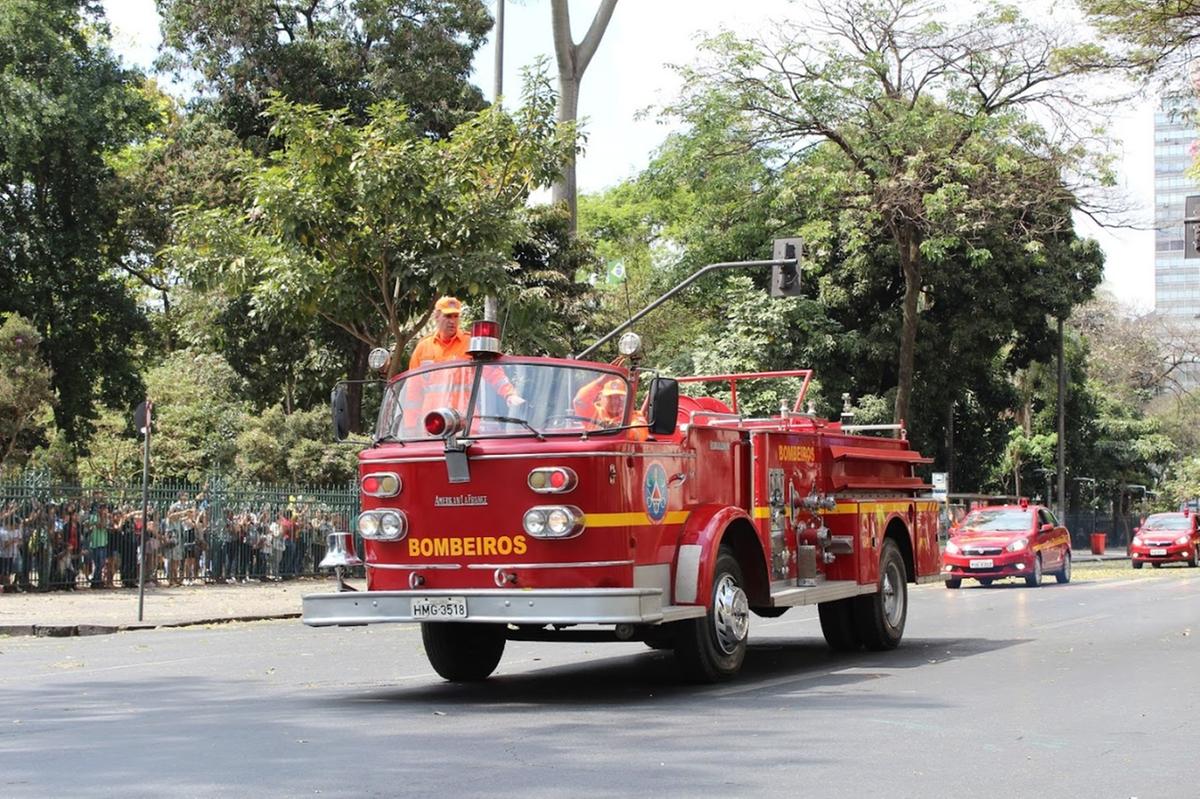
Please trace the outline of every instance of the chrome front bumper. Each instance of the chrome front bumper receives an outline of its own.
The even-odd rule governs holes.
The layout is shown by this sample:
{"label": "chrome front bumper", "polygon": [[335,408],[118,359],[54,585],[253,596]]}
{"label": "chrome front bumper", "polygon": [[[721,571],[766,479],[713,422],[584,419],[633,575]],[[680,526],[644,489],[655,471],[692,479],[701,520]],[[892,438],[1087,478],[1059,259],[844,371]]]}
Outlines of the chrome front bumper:
{"label": "chrome front bumper", "polygon": [[[529,624],[654,624],[705,615],[705,608],[697,606],[663,606],[661,590],[645,588],[535,589],[530,590],[494,589],[412,591],[374,591],[308,595],[303,598],[302,622],[310,626],[349,626],[383,623],[415,623],[429,621]],[[468,617],[453,619],[417,619],[412,616],[412,599],[451,597],[466,597]]]}

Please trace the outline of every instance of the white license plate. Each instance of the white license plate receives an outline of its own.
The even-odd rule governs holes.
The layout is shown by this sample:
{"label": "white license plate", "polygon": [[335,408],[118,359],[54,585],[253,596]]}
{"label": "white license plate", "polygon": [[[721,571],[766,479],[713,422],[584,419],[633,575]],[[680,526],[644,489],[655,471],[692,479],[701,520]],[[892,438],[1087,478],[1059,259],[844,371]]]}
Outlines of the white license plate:
{"label": "white license plate", "polygon": [[1153,548],[1149,551],[1151,556],[1167,556],[1167,549],[1163,548]]}
{"label": "white license plate", "polygon": [[993,559],[972,559],[968,562],[971,569],[981,569],[992,568],[994,567],[994,563]]}
{"label": "white license plate", "polygon": [[468,617],[466,597],[429,597],[412,599],[411,612],[414,619],[451,619]]}

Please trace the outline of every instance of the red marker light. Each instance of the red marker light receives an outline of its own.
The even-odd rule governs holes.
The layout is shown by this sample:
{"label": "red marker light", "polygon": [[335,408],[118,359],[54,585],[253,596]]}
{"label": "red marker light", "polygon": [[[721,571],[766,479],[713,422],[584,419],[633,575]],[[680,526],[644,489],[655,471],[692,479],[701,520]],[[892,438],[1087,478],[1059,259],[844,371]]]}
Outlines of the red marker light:
{"label": "red marker light", "polygon": [[563,488],[567,483],[567,478],[564,472],[555,470],[551,472],[549,476],[549,482],[551,487],[556,488]]}
{"label": "red marker light", "polygon": [[447,419],[440,413],[435,411],[427,414],[424,420],[424,426],[428,434],[432,436],[440,436],[445,432],[447,425]]}
{"label": "red marker light", "polygon": [[379,484],[380,482],[378,478],[374,476],[367,476],[362,483],[362,489],[365,493],[372,494],[379,492]]}

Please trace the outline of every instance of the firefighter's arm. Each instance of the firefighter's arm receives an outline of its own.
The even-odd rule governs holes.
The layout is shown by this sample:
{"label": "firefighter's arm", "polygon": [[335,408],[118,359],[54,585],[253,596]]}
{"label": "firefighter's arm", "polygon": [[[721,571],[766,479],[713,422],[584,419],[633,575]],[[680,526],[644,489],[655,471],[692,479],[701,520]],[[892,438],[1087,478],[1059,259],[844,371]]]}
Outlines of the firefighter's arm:
{"label": "firefighter's arm", "polygon": [[508,407],[517,407],[526,401],[516,393],[515,388],[501,369],[484,368],[484,377],[501,398],[505,400]]}
{"label": "firefighter's arm", "polygon": [[591,419],[595,414],[595,405],[598,399],[605,381],[611,379],[611,375],[603,374],[586,384],[576,393],[573,403],[574,415]]}

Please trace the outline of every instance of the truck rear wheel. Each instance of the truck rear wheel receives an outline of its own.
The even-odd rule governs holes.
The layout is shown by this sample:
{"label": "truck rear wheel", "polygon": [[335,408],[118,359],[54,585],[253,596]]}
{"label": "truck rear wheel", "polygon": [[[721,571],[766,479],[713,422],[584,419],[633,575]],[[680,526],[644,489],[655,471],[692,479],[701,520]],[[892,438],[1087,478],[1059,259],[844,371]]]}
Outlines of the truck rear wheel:
{"label": "truck rear wheel", "polygon": [[448,622],[423,622],[421,626],[423,643],[429,662],[440,676],[451,682],[473,682],[482,681],[492,674],[501,659],[506,643],[504,625]]}
{"label": "truck rear wheel", "polygon": [[903,558],[896,544],[891,539],[884,539],[880,555],[878,592],[860,596],[854,598],[854,616],[858,636],[868,650],[881,651],[895,648],[900,643],[906,622],[907,608],[907,576]]}
{"label": "truck rear wheel", "polygon": [[704,617],[679,622],[675,632],[675,655],[683,673],[688,679],[698,682],[713,682],[733,676],[741,668],[746,652],[749,623],[749,602],[743,586],[743,577],[739,563],[730,550],[723,548],[719,551],[714,570],[710,608]]}
{"label": "truck rear wheel", "polygon": [[818,603],[818,611],[822,632],[828,645],[835,651],[855,651],[862,648],[854,620],[853,607],[854,598]]}

